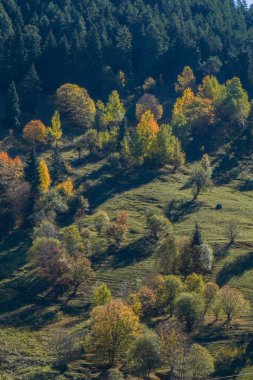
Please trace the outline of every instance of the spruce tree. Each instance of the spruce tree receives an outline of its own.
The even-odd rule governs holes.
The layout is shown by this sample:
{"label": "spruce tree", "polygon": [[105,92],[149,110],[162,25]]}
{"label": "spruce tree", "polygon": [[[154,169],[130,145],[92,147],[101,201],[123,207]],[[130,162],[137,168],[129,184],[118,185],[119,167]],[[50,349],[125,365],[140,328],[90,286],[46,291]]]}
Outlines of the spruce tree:
{"label": "spruce tree", "polygon": [[12,129],[10,130],[18,131],[18,130],[20,126],[20,122],[19,120],[21,112],[20,109],[19,98],[16,89],[15,83],[13,82],[12,82],[9,88],[5,104],[5,125],[7,129]]}
{"label": "spruce tree", "polygon": [[27,74],[24,78],[21,84],[21,104],[24,111],[29,111],[33,113],[36,113],[37,104],[39,99],[39,97],[41,90],[41,82],[34,65],[32,65],[28,73]]}
{"label": "spruce tree", "polygon": [[37,157],[36,149],[34,145],[33,147],[26,162],[25,171],[25,177],[26,181],[30,183],[32,191],[33,192],[37,192],[39,188],[40,184],[40,176],[39,163]]}
{"label": "spruce tree", "polygon": [[195,245],[199,246],[203,244],[202,234],[201,233],[201,229],[198,223],[196,223],[194,232],[192,238],[192,246],[197,246]]}
{"label": "spruce tree", "polygon": [[54,185],[60,182],[64,174],[64,165],[62,157],[57,145],[56,146],[53,150],[51,160],[51,174]]}

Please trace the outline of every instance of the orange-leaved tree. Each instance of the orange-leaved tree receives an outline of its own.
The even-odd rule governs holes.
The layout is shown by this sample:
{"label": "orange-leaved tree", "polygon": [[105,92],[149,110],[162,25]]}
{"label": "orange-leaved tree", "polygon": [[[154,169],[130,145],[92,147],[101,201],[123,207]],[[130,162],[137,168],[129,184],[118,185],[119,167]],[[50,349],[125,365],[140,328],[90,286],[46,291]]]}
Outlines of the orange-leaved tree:
{"label": "orange-leaved tree", "polygon": [[15,185],[17,180],[23,177],[24,174],[22,161],[21,160],[18,156],[13,159],[14,158],[11,158],[7,152],[0,152],[0,187],[3,189],[9,186],[10,185]]}
{"label": "orange-leaved tree", "polygon": [[37,144],[45,142],[47,134],[47,130],[45,125],[44,125],[42,121],[38,120],[33,120],[26,124],[26,125],[23,131],[23,138],[27,141],[33,144]]}

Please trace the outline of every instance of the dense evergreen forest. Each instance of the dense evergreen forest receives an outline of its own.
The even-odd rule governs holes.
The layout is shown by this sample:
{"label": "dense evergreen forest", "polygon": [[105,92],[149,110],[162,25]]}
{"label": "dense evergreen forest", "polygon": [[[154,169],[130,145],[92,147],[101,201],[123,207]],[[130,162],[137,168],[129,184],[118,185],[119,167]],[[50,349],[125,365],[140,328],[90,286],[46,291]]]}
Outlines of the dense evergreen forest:
{"label": "dense evergreen forest", "polygon": [[253,379],[253,373],[253,100],[253,6],[249,7],[245,0],[62,0],[0,0],[0,380],[162,380]]}
{"label": "dense evergreen forest", "polygon": [[200,78],[204,74],[215,74],[223,81],[234,76],[239,76],[249,92],[253,92],[253,7],[249,11],[244,0],[237,1],[236,7],[233,0],[183,0],[135,1],[89,0],[35,1],[1,0],[0,5],[1,24],[0,39],[0,67],[1,71],[0,86],[2,93],[6,91],[12,81],[21,86],[33,64],[35,66],[44,91],[53,93],[64,82],[77,83],[88,89],[92,96],[100,97],[114,89],[113,79],[120,70],[124,71],[128,79],[130,88],[141,83],[150,76],[172,84],[184,66],[190,65]]}

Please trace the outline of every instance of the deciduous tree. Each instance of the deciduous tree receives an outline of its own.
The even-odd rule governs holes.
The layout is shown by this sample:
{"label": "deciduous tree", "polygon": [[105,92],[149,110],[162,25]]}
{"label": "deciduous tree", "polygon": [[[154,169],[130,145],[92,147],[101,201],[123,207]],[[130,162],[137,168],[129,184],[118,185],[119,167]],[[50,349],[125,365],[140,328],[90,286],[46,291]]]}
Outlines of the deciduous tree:
{"label": "deciduous tree", "polygon": [[26,125],[23,131],[23,138],[27,141],[32,144],[37,144],[44,143],[46,139],[47,133],[47,131],[45,125],[39,120],[33,120],[26,124]]}
{"label": "deciduous tree", "polygon": [[0,155],[0,187],[2,191],[6,190],[11,186],[15,186],[19,180],[23,177],[24,174],[24,170],[23,165],[21,160],[17,155],[14,159],[10,157],[8,153],[6,152],[1,152]]}
{"label": "deciduous tree", "polygon": [[87,339],[87,345],[92,352],[99,357],[99,359],[113,367],[115,360],[119,360],[125,356],[135,336],[139,329],[139,320],[132,310],[123,300],[115,299],[104,305],[96,307],[92,312],[91,317],[91,321],[92,323],[90,332]]}
{"label": "deciduous tree", "polygon": [[193,89],[195,85],[196,79],[192,69],[188,66],[185,66],[181,74],[177,77],[177,81],[175,85],[175,91],[178,93],[183,93],[187,88],[191,88]]}
{"label": "deciduous tree", "polygon": [[95,307],[104,305],[109,302],[112,298],[111,292],[107,285],[104,283],[102,283],[95,289],[92,302],[94,308]]}
{"label": "deciduous tree", "polygon": [[131,356],[133,363],[133,369],[135,373],[140,374],[144,377],[149,375],[151,371],[157,369],[161,364],[161,351],[159,337],[154,331],[148,331],[140,335],[136,338],[131,349]]}
{"label": "deciduous tree", "polygon": [[150,111],[152,114],[155,120],[159,120],[161,119],[163,114],[163,110],[162,106],[154,95],[145,93],[139,100],[136,105],[136,117],[139,121],[140,120],[142,116],[146,111]]}
{"label": "deciduous tree", "polygon": [[161,286],[158,292],[158,302],[167,312],[168,310],[169,315],[172,316],[174,311],[175,301],[178,296],[183,290],[183,284],[179,277],[178,277],[174,275],[168,275],[163,278]]}
{"label": "deciduous tree", "polygon": [[72,226],[66,227],[62,230],[62,241],[67,253],[71,256],[73,257],[77,257],[79,253],[80,254],[84,254],[84,243],[81,235],[79,230],[77,226],[73,224]]}
{"label": "deciduous tree", "polygon": [[62,131],[61,124],[60,115],[58,111],[56,111],[53,116],[51,120],[51,128],[50,126],[47,130],[51,138],[57,143],[62,137]]}
{"label": "deciduous tree", "polygon": [[204,291],[204,304],[205,302],[204,314],[206,314],[212,307],[217,298],[218,293],[219,291],[219,287],[216,283],[212,282],[208,282],[205,284]]}
{"label": "deciduous tree", "polygon": [[189,355],[187,357],[187,361],[186,365],[187,371],[187,375],[194,379],[200,378],[204,377],[209,376],[214,372],[215,368],[214,363],[214,359],[207,349],[204,347],[198,344],[193,344],[190,349]]}
{"label": "deciduous tree", "polygon": [[187,331],[190,332],[199,325],[203,318],[204,306],[204,302],[203,298],[200,294],[194,293],[181,293],[176,300],[175,305],[175,313],[177,317],[181,322],[185,324]]}
{"label": "deciduous tree", "polygon": [[147,212],[147,224],[150,230],[151,235],[155,240],[159,240],[160,238],[173,233],[173,229],[172,224],[169,220],[169,219],[162,215],[152,211]]}
{"label": "deciduous tree", "polygon": [[107,228],[110,222],[110,220],[106,212],[102,210],[98,210],[95,214],[93,219],[94,225],[99,236],[102,233],[103,229]]}
{"label": "deciduous tree", "polygon": [[39,190],[42,192],[44,192],[48,190],[51,184],[51,179],[49,171],[46,163],[44,160],[40,160],[39,165],[39,169],[40,181]]}
{"label": "deciduous tree", "polygon": [[56,100],[60,114],[65,122],[70,125],[82,129],[86,130],[90,128],[93,124],[95,119],[96,109],[94,101],[90,97],[86,89],[79,87],[79,86],[67,83],[63,85],[57,90],[56,95]]}
{"label": "deciduous tree", "polygon": [[105,105],[103,102],[99,101],[97,104],[98,114],[99,118],[99,122],[102,128],[105,127],[111,127],[116,125],[117,126],[122,122],[125,116],[126,112],[126,111],[123,104],[117,91],[115,89],[110,95],[107,103]]}
{"label": "deciduous tree", "polygon": [[231,322],[233,318],[239,314],[239,313],[247,311],[248,305],[244,297],[241,292],[236,289],[232,288],[227,285],[220,289],[219,296],[220,298],[223,311],[226,313],[228,322]]}

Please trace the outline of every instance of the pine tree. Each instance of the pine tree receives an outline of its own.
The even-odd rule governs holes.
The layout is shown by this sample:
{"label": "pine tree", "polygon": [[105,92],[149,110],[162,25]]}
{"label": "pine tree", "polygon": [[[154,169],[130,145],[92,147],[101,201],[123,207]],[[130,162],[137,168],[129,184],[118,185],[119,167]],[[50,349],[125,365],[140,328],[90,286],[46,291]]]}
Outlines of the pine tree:
{"label": "pine tree", "polygon": [[44,160],[40,160],[39,167],[40,182],[39,189],[41,192],[45,192],[48,191],[49,188],[51,183],[51,178],[49,172],[48,167],[45,161]]}
{"label": "pine tree", "polygon": [[34,145],[33,147],[26,162],[25,173],[25,177],[26,181],[30,183],[32,191],[36,193],[38,189],[40,184],[40,178],[39,165],[36,150]]}
{"label": "pine tree", "polygon": [[20,124],[19,117],[20,119],[20,109],[19,98],[16,89],[15,83],[13,82],[12,82],[8,91],[8,92],[5,105],[5,122],[6,128],[16,131],[18,131]]}
{"label": "pine tree", "polygon": [[203,244],[203,241],[202,237],[201,230],[200,226],[196,223],[194,232],[192,238],[192,246],[196,245],[199,246]]}
{"label": "pine tree", "polygon": [[51,162],[51,172],[53,183],[55,184],[59,183],[62,179],[64,172],[64,163],[62,159],[61,154],[57,146],[56,146],[53,151],[52,153]]}
{"label": "pine tree", "polygon": [[36,110],[39,97],[41,90],[41,82],[34,65],[32,65],[29,71],[25,77],[24,78],[21,84],[21,104],[24,111],[29,111],[36,114]]}

